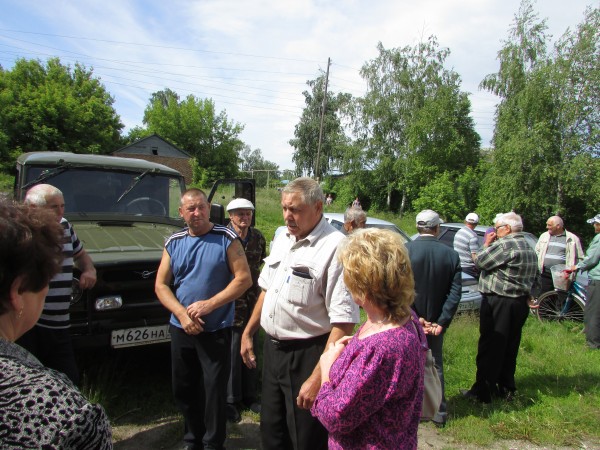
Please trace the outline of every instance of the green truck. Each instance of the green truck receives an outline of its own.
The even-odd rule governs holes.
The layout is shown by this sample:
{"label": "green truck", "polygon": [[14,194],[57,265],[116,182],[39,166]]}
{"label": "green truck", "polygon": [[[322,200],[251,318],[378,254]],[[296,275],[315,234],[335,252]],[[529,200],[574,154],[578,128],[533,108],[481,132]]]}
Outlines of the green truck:
{"label": "green truck", "polygon": [[[30,152],[21,155],[17,158],[14,197],[21,201],[30,187],[42,183],[54,185],[63,192],[65,203],[65,216],[71,223],[93,261],[97,271],[97,282],[93,289],[83,291],[79,288],[76,271],[71,304],[71,331],[75,347],[111,347],[116,348],[165,342],[170,340],[168,329],[169,314],[156,297],[154,290],[155,277],[162,255],[165,239],[185,226],[178,213],[180,195],[185,189],[184,178],[179,172],[164,165],[139,159],[59,152]],[[234,198],[243,197],[255,203],[255,180],[219,180],[209,193],[209,201],[215,199],[211,207],[211,221],[226,225],[224,205]]]}

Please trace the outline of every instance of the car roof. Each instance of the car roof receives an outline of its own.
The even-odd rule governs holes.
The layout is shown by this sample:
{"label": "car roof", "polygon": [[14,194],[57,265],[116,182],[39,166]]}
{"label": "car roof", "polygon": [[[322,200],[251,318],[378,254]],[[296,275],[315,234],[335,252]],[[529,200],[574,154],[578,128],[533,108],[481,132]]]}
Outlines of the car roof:
{"label": "car roof", "polygon": [[[463,228],[467,226],[463,223],[442,223],[441,222],[440,227],[455,228]],[[488,226],[482,225],[478,225],[475,227],[475,231],[479,234],[479,233],[484,234],[485,232],[492,225]]]}
{"label": "car roof", "polygon": [[[384,220],[372,217],[367,214],[367,218],[366,225],[385,225],[397,227],[394,223]],[[328,221],[335,220],[341,223],[344,223],[344,213],[323,213],[323,215]]]}
{"label": "car roof", "polygon": [[141,159],[102,155],[88,154],[78,154],[67,152],[60,152],[48,151],[46,152],[30,152],[19,155],[17,159],[17,164],[30,166],[52,164],[53,166],[66,165],[74,167],[94,167],[103,166],[108,169],[114,169],[140,171],[151,170],[171,175],[182,176],[178,171],[162,164],[147,161]]}

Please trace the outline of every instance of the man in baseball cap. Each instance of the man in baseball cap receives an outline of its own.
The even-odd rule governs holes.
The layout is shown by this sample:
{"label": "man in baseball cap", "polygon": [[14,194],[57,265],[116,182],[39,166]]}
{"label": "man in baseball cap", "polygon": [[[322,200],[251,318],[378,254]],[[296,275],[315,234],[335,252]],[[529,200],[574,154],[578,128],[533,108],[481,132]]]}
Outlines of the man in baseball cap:
{"label": "man in baseball cap", "polygon": [[432,210],[423,210],[416,216],[416,223],[419,236],[406,244],[413,271],[416,294],[412,307],[419,317],[424,329],[429,347],[432,351],[435,367],[439,375],[442,387],[442,398],[438,411],[432,419],[436,426],[443,427],[447,421],[447,407],[445,395],[443,363],[443,341],[446,330],[449,326],[458,307],[462,288],[460,258],[456,251],[448,247],[437,239],[441,221],[438,213]]}
{"label": "man in baseball cap", "polygon": [[587,223],[592,224],[600,223],[600,214],[598,214],[592,218],[587,220]]}
{"label": "man in baseball cap", "polygon": [[479,217],[476,213],[472,212],[465,217],[465,227],[461,228],[454,237],[453,246],[459,255],[461,264],[462,271],[478,279],[479,273],[475,266],[476,254],[480,247],[478,236],[474,230],[479,222]]}
{"label": "man in baseball cap", "polygon": [[431,228],[435,228],[437,226],[442,222],[440,218],[438,213],[432,210],[428,209],[424,210],[417,214],[416,221],[417,227]]}
{"label": "man in baseball cap", "polygon": [[588,346],[594,349],[600,349],[600,213],[586,222],[594,226],[595,235],[586,252],[585,258],[576,265],[571,267],[572,271],[580,270],[588,272],[589,281],[587,289],[587,299],[584,311],[584,329]]}

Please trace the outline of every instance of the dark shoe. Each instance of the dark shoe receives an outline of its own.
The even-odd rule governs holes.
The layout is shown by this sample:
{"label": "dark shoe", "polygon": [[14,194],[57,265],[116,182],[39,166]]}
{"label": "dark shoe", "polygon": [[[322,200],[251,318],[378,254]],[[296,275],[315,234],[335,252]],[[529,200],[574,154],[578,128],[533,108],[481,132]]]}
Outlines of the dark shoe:
{"label": "dark shoe", "polygon": [[197,450],[199,447],[193,444],[186,443],[179,449],[182,450]]}
{"label": "dark shoe", "polygon": [[475,393],[471,390],[463,389],[461,389],[460,392],[462,396],[471,400],[482,403],[487,404],[491,403],[491,400],[487,400],[487,401],[481,398]]}
{"label": "dark shoe", "polygon": [[226,408],[226,417],[229,422],[235,423],[239,423],[241,420],[241,416],[235,404],[227,403]]}
{"label": "dark shoe", "polygon": [[261,404],[257,402],[255,402],[250,405],[249,409],[253,412],[257,414],[260,414],[261,410]]}
{"label": "dark shoe", "polygon": [[440,421],[432,420],[433,424],[438,428],[444,428],[446,425],[446,421]]}
{"label": "dark shoe", "polygon": [[502,387],[498,387],[497,397],[505,401],[510,402],[514,400],[516,392],[515,390],[510,389]]}

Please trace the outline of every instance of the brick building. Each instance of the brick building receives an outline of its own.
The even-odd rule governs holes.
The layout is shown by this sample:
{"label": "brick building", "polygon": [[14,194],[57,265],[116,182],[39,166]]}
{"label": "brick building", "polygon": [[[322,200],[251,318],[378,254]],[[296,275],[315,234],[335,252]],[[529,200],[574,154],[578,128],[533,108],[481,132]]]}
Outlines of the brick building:
{"label": "brick building", "polygon": [[165,165],[179,171],[185,178],[186,185],[191,184],[192,178],[191,155],[175,146],[156,134],[143,138],[111,153],[114,156],[141,159]]}

